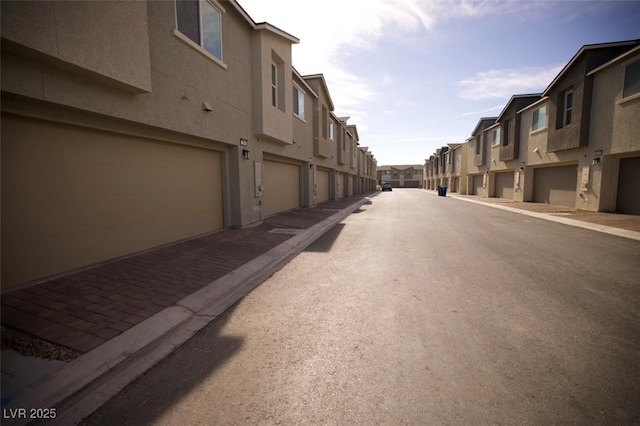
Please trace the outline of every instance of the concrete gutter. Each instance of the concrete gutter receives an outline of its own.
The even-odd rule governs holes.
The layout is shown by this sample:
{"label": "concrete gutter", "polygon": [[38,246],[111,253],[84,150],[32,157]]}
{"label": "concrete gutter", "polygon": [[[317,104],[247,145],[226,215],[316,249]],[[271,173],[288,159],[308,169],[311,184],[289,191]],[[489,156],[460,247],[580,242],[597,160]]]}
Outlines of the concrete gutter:
{"label": "concrete gutter", "polygon": [[[331,229],[360,207],[368,202],[369,198],[364,198],[295,236],[239,268],[212,282],[200,290],[180,300],[176,305],[169,307],[103,344],[23,390],[2,410],[26,409],[27,415],[31,408],[56,408],[56,418],[46,424],[63,425],[76,424],[98,408],[138,377],[176,349],[228,308],[234,304]],[[3,425],[24,425],[34,419],[3,419]]]}

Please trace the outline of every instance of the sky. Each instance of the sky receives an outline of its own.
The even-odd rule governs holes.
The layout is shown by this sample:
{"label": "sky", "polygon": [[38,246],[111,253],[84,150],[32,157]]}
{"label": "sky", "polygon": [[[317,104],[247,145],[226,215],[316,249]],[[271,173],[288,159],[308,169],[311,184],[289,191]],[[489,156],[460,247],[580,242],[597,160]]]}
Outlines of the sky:
{"label": "sky", "polygon": [[481,117],[497,117],[513,94],[541,93],[583,45],[634,39],[640,39],[640,1],[523,0],[323,0],[237,0],[256,22],[268,22],[300,39],[300,43],[293,46],[293,66],[303,75],[323,73],[338,117],[350,116],[348,123],[357,125],[361,146],[367,146],[380,165],[421,164],[440,147],[452,143],[462,143],[468,138]]}

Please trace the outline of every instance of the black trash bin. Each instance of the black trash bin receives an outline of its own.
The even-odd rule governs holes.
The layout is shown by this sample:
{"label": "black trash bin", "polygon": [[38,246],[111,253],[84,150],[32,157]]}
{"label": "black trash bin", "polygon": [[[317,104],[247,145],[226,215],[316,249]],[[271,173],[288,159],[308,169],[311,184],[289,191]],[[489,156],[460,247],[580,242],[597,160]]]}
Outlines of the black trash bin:
{"label": "black trash bin", "polygon": [[446,186],[438,186],[438,195],[441,196],[446,196],[447,188]]}

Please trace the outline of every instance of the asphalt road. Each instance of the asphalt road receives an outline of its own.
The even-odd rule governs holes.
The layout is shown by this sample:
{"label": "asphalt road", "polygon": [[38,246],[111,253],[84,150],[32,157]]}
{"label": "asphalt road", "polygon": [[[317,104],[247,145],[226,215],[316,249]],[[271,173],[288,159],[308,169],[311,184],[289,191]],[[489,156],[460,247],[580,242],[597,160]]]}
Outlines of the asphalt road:
{"label": "asphalt road", "polygon": [[640,242],[550,222],[407,188],[379,194],[197,335],[85,420],[85,425],[141,424],[417,424],[639,424],[640,414]]}

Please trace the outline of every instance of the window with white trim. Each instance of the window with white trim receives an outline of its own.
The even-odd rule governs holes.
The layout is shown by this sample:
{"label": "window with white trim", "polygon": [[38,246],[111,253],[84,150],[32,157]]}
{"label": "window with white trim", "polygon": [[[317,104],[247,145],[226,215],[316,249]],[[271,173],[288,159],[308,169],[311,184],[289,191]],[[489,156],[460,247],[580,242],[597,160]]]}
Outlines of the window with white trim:
{"label": "window with white trim", "polygon": [[305,119],[305,115],[304,92],[294,85],[293,88],[293,111],[295,115],[302,119]]}
{"label": "window with white trim", "polygon": [[278,76],[277,67],[276,65],[272,63],[271,66],[271,83],[272,105],[275,107],[279,106],[278,105]]}
{"label": "window with white trim", "polygon": [[176,15],[177,29],[188,38],[218,59],[222,60],[222,26],[221,19],[222,11],[209,0],[176,0]]}
{"label": "window with white trim", "polygon": [[640,93],[640,59],[626,66],[624,72],[623,94],[623,98],[631,96]]}
{"label": "window with white trim", "polygon": [[531,130],[534,131],[542,129],[546,127],[546,117],[547,109],[546,105],[545,105],[533,111],[532,120],[532,126]]}
{"label": "window with white trim", "polygon": [[498,127],[492,131],[492,146],[496,146],[500,145],[500,128]]}
{"label": "window with white trim", "polygon": [[573,90],[568,90],[563,92],[562,125],[563,127],[570,125],[572,121],[573,101]]}

